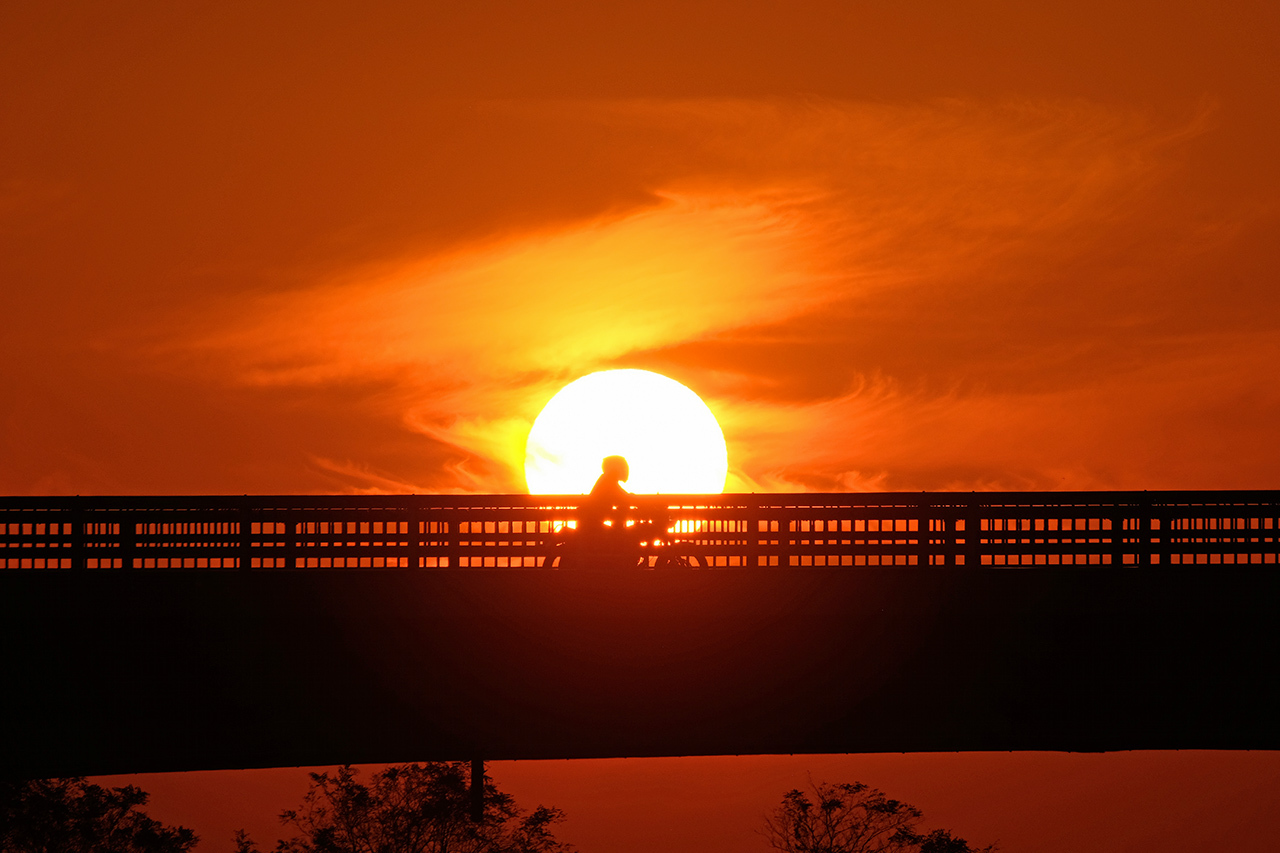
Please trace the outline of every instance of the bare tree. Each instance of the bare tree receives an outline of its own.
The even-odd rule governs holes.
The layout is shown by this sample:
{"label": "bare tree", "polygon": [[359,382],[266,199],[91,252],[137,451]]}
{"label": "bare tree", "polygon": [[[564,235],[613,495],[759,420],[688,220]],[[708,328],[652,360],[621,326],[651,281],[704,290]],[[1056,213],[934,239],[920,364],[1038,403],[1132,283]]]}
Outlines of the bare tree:
{"label": "bare tree", "polygon": [[[312,784],[300,808],[283,812],[280,820],[300,832],[294,838],[277,843],[276,853],[569,853],[573,849],[555,839],[551,828],[564,817],[559,810],[540,806],[527,814],[517,808],[511,796],[497,790],[487,779],[484,784],[484,805],[479,821],[473,816],[469,782],[469,765],[461,762],[429,762],[425,764],[394,765],[372,774],[367,785],[358,780],[358,771],[350,766],[339,767],[335,773],[311,773]],[[242,831],[236,837],[238,853],[257,853],[258,849]]]}
{"label": "bare tree", "polygon": [[935,830],[924,835],[917,830],[923,816],[918,808],[891,798],[861,782],[833,784],[814,784],[811,793],[793,789],[784,796],[782,804],[766,818],[763,834],[774,849],[786,853],[992,853],[996,847],[973,848],[963,839],[952,836],[948,830]]}

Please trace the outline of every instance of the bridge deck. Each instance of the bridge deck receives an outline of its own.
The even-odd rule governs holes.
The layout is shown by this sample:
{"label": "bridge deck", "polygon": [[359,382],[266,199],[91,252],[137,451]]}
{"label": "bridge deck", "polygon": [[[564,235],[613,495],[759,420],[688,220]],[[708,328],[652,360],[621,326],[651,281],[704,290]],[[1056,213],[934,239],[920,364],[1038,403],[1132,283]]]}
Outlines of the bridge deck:
{"label": "bridge deck", "polygon": [[666,519],[668,545],[714,571],[548,571],[547,557],[580,498],[515,496],[0,498],[0,599],[0,776],[42,776],[459,758],[551,758],[710,754],[1045,749],[1280,749],[1280,572],[1275,571],[1280,494],[1274,492],[1144,493],[803,494],[676,496],[639,500],[636,516]]}

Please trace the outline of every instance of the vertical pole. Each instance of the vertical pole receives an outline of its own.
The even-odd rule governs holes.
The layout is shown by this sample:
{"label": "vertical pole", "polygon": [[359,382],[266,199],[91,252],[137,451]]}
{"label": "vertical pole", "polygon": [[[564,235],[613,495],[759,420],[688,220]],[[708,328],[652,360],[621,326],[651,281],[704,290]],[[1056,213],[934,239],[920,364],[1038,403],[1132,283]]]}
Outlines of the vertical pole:
{"label": "vertical pole", "polygon": [[408,567],[412,569],[425,568],[425,553],[424,542],[426,534],[425,516],[415,500],[406,506],[406,513],[409,538],[408,543]]}
{"label": "vertical pole", "polygon": [[[928,504],[926,494],[922,494],[917,505],[916,519],[917,523],[917,566],[922,567],[930,565],[931,557],[935,552],[932,540],[933,535],[932,526],[933,515]],[[943,559],[937,562],[942,563]]]}
{"label": "vertical pole", "polygon": [[965,522],[965,544],[964,553],[966,569],[981,567],[982,534],[981,525],[982,520],[977,493],[972,493],[967,499],[964,518]]}
{"label": "vertical pole", "polygon": [[239,534],[239,546],[238,550],[239,568],[246,571],[251,568],[252,558],[252,514],[246,497],[242,499],[238,514],[240,527]]}
{"label": "vertical pole", "polygon": [[1152,504],[1150,498],[1144,493],[1143,497],[1139,504],[1140,528],[1138,543],[1137,547],[1139,551],[1138,564],[1144,567],[1152,566]]}
{"label": "vertical pole", "polygon": [[484,759],[473,758],[471,762],[470,795],[471,818],[473,822],[480,822],[484,815]]}
{"label": "vertical pole", "polygon": [[121,568],[126,569],[133,568],[137,531],[136,527],[138,523],[132,513],[122,510],[117,515],[117,520],[119,531],[117,538],[117,553],[121,562]]}
{"label": "vertical pole", "polygon": [[87,550],[86,546],[87,530],[87,522],[86,502],[77,496],[72,506],[70,515],[72,519],[70,544],[72,569],[81,570],[87,568]]}
{"label": "vertical pole", "polygon": [[758,504],[751,506],[745,506],[742,511],[745,518],[746,531],[744,566],[753,569],[759,568],[761,564],[761,535],[767,535],[767,523],[761,528],[761,515]]}
{"label": "vertical pole", "polygon": [[447,561],[449,570],[457,570],[460,566],[461,547],[459,535],[462,512],[455,507],[441,514],[442,525],[441,532],[442,553]]}
{"label": "vertical pole", "polygon": [[290,569],[298,568],[298,557],[300,550],[300,537],[305,533],[305,522],[299,519],[305,518],[304,514],[295,512],[293,506],[278,515],[286,519],[284,526],[287,536],[284,548],[284,567]]}

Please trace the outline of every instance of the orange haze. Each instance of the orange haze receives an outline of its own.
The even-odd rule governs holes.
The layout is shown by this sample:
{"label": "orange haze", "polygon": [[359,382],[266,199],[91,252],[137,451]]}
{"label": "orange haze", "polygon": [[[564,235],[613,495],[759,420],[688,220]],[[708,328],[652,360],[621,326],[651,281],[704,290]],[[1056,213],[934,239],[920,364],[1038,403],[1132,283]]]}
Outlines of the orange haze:
{"label": "orange haze", "polygon": [[[1274,488],[1280,485],[1280,208],[1280,6],[1272,2],[813,2],[297,3],[68,3],[0,8],[0,269],[5,330],[0,340],[0,494],[521,492],[524,433],[541,406],[564,382],[606,366],[657,369],[699,392],[718,415],[728,440],[731,490],[879,489]],[[1003,816],[1027,830],[1021,796],[1047,802],[1052,788],[1029,786]],[[1125,797],[1126,786],[1099,771],[1093,783]],[[1256,797],[1278,797],[1272,764]]]}
{"label": "orange haze", "polygon": [[441,4],[367,11],[330,4],[6,8],[0,71],[0,278],[6,289],[4,449],[0,491],[95,493],[522,490],[521,447],[530,421],[558,386],[596,368],[631,365],[663,371],[700,392],[721,419],[730,446],[731,490],[1268,487],[1278,484],[1277,281],[1277,15],[1270,4],[1060,4],[985,4],[892,11],[845,4]]}

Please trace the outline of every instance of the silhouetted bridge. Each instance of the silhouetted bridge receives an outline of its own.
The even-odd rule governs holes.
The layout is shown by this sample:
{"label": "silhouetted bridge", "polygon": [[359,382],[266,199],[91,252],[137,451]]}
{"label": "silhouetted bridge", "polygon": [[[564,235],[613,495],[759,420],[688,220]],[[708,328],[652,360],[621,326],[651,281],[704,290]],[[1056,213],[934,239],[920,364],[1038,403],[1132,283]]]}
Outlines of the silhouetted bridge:
{"label": "silhouetted bridge", "polygon": [[638,498],[636,516],[665,519],[670,547],[698,570],[549,570],[548,549],[574,517],[574,496],[0,497],[0,756],[6,776],[464,758],[553,758],[701,754],[1041,749],[1280,748],[1280,573],[1280,492],[1232,492],[741,494]]}

